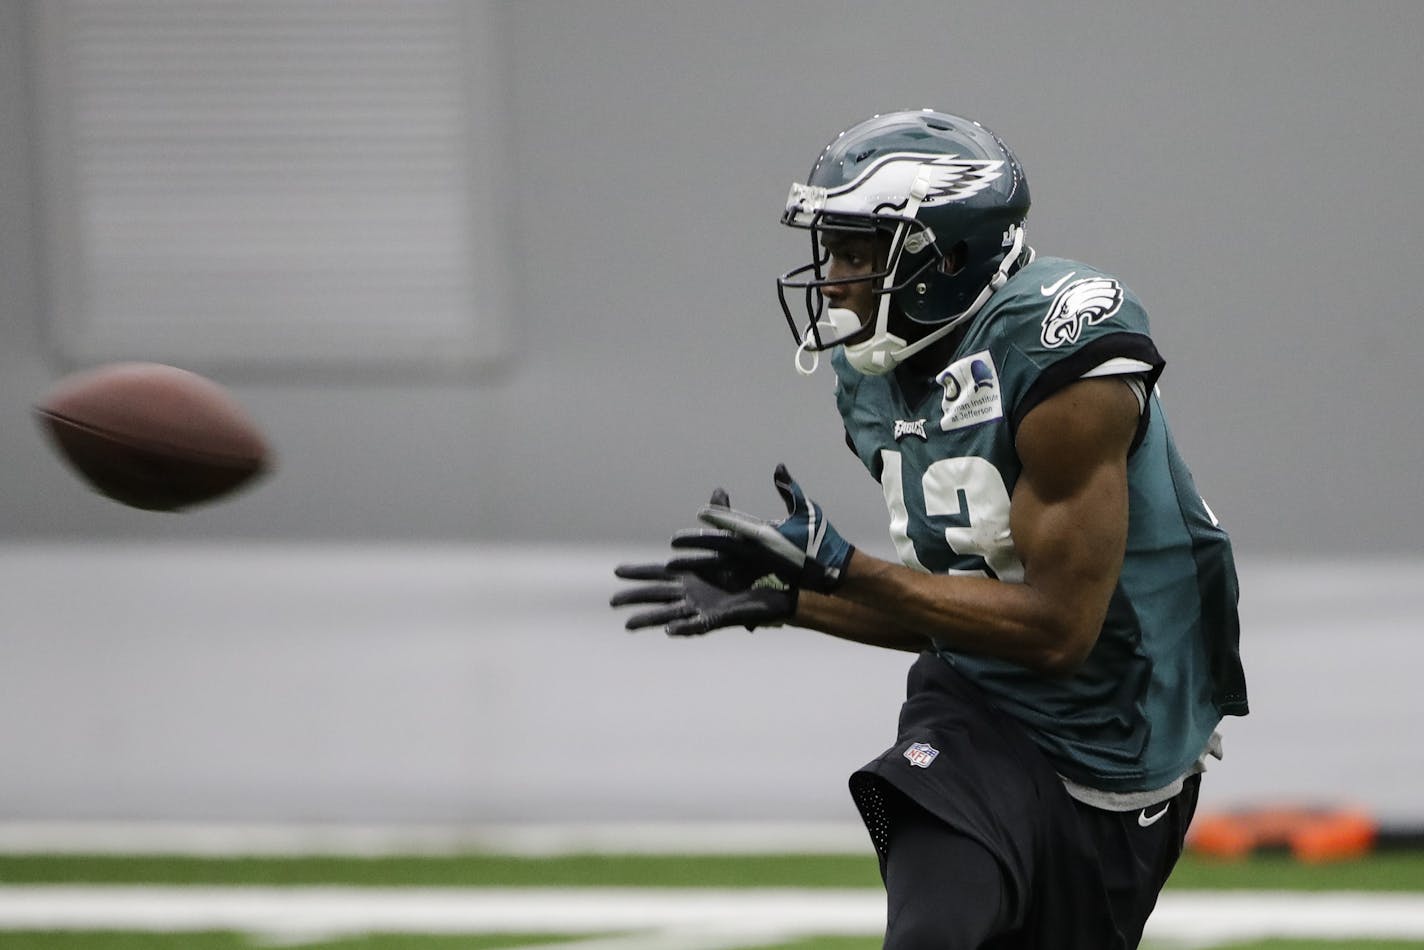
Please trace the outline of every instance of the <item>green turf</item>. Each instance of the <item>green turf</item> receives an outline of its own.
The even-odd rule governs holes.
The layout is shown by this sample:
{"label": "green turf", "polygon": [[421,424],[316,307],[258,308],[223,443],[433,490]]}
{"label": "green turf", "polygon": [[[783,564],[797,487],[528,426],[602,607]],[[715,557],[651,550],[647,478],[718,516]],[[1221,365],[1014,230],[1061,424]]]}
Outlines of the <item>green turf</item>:
{"label": "green turf", "polygon": [[1277,940],[1273,939],[1223,945],[1212,950],[1419,950],[1424,947],[1424,942],[1418,941],[1383,940],[1363,940],[1359,939],[1343,940]]}
{"label": "green turf", "polygon": [[[807,887],[880,887],[874,857],[838,855],[710,856],[593,855],[541,858],[480,855],[365,858],[210,858],[150,856],[111,856],[0,855],[0,884],[45,883],[243,885],[470,886]],[[1239,862],[1220,862],[1187,857],[1167,885],[1172,889],[1247,889],[1424,891],[1424,852],[1397,851],[1378,854],[1362,860],[1314,866],[1298,864],[1285,855],[1266,855]]]}
{"label": "green turf", "polygon": [[725,887],[879,887],[878,871],[873,857],[815,856],[647,856],[589,855],[552,858],[527,858],[485,855],[361,858],[234,858],[0,855],[0,883],[135,883],[229,885],[314,885],[535,887],[550,886]]}
{"label": "green turf", "polygon": [[[286,950],[479,950],[579,940],[575,937],[523,934],[437,935],[378,934],[307,942],[285,939],[276,943],[270,938],[225,932],[169,933],[6,931],[0,933],[5,950],[269,950],[276,945]],[[1212,950],[1406,950],[1422,950],[1424,942],[1353,940],[1270,940],[1219,945]],[[748,946],[743,950],[879,950],[882,941],[877,937],[845,937],[821,936],[774,944]],[[1146,944],[1142,950],[1155,950]]]}
{"label": "green turf", "polygon": [[[1388,940],[1381,941],[1350,939],[1346,940],[1270,940],[1214,945],[1210,950],[1422,950],[1424,942]],[[749,946],[740,950],[879,950],[882,943],[879,937],[838,937],[822,936],[769,945]],[[1176,950],[1169,946],[1156,947],[1145,942],[1140,950]]]}
{"label": "green turf", "polygon": [[[1217,945],[1210,950],[1421,950],[1424,946],[1422,942],[1351,940],[1346,941],[1290,940],[1268,940],[1241,944]],[[742,950],[880,950],[881,940],[877,937],[814,937],[792,942],[744,948]],[[1154,950],[1150,945],[1143,945],[1142,950]]]}
{"label": "green turf", "polygon": [[844,937],[823,936],[819,937],[811,937],[784,943],[749,946],[741,950],[878,950],[882,945],[882,939],[878,937]]}
{"label": "green turf", "polygon": [[[1352,939],[1348,940],[1269,940],[1217,945],[1210,950],[1422,950],[1424,941],[1377,941]],[[859,937],[813,937],[791,942],[743,948],[743,950],[880,950],[881,938]],[[1145,943],[1141,950],[1158,950]],[[1171,950],[1164,946],[1159,950]]]}
{"label": "green turf", "polygon": [[1424,852],[1404,851],[1388,851],[1357,860],[1320,864],[1301,864],[1285,854],[1267,854],[1240,861],[1228,861],[1188,858],[1181,861],[1168,884],[1168,889],[1281,890],[1326,891],[1424,891]]}
{"label": "green turf", "polygon": [[569,941],[578,938],[560,935],[505,934],[441,935],[374,934],[307,942],[282,938],[278,943],[268,938],[228,932],[168,933],[89,931],[0,931],[0,942],[6,950],[256,950],[269,950],[278,945],[284,950],[478,950]]}

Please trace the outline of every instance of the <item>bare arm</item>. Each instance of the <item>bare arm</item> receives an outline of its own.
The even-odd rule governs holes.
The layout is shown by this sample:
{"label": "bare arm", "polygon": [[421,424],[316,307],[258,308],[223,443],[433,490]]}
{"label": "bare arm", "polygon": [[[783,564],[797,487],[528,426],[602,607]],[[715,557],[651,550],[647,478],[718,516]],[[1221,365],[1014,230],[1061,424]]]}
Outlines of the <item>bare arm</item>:
{"label": "bare arm", "polygon": [[[875,646],[917,653],[930,647],[929,637],[923,633],[900,625],[899,619],[874,606],[857,602],[840,596],[829,596],[803,590],[798,595],[796,613],[791,623],[844,639]],[[875,559],[858,551],[852,560]]]}
{"label": "bare arm", "polygon": [[1012,498],[1009,524],[1026,573],[1022,585],[984,578],[927,574],[856,551],[833,598],[803,593],[794,622],[836,636],[890,648],[916,650],[929,647],[931,639],[956,650],[1002,658],[1053,676],[1071,673],[1084,660],[1095,644],[1123,563],[1128,522],[1127,455],[1139,419],[1136,399],[1119,378],[1085,379],[1064,388],[1032,410],[1021,422],[1016,443],[1023,468]]}

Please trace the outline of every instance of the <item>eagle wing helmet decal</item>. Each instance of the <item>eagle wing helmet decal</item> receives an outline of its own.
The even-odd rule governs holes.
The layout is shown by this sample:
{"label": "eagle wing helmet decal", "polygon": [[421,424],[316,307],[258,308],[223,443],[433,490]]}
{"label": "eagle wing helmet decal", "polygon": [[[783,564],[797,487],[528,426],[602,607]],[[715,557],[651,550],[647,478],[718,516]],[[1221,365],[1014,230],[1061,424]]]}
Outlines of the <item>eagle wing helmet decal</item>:
{"label": "eagle wing helmet decal", "polygon": [[924,191],[923,204],[929,205],[965,199],[977,194],[1002,177],[1004,162],[1000,160],[963,159],[950,154],[925,163],[920,168],[919,181],[923,183]]}
{"label": "eagle wing helmet decal", "polygon": [[979,194],[1003,176],[1005,161],[960,158],[956,155],[935,155],[919,153],[894,153],[881,157],[846,183],[831,188],[797,183],[792,185],[782,222],[810,226],[818,212],[864,214],[879,213],[887,210],[904,211],[912,200],[920,206],[933,206],[966,199]]}
{"label": "eagle wing helmet decal", "polygon": [[1067,285],[1057,294],[1042,322],[1041,342],[1046,347],[1052,348],[1077,342],[1085,325],[1095,325],[1109,318],[1119,310],[1123,300],[1122,286],[1115,280],[1102,277],[1091,277],[1077,280]]}

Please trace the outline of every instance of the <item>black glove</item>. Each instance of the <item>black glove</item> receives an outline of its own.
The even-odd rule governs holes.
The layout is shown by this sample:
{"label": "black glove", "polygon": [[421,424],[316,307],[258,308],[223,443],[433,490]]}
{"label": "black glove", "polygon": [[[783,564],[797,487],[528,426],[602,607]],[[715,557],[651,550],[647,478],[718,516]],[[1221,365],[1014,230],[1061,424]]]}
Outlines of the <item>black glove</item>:
{"label": "black glove", "polygon": [[699,519],[719,530],[683,531],[673,536],[672,547],[682,549],[698,549],[706,553],[672,561],[668,566],[675,570],[695,569],[704,578],[715,569],[755,577],[773,574],[789,586],[830,594],[839,583],[855,549],[829,523],[818,505],[810,501],[782,464],[774,471],[774,484],[788,511],[784,520],[771,521],[731,509],[725,492],[715,493],[710,503],[699,512]]}
{"label": "black glove", "polygon": [[618,565],[614,572],[617,577],[647,583],[615,593],[609,603],[615,607],[637,604],[658,604],[659,608],[634,614],[624,625],[629,631],[662,625],[669,636],[700,635],[716,629],[739,625],[751,630],[759,626],[779,624],[795,614],[796,590],[772,586],[751,586],[736,590],[726,590],[704,580],[694,573],[673,571],[663,564]]}
{"label": "black glove", "polygon": [[[766,570],[708,552],[669,559],[666,564],[618,565],[614,575],[622,579],[649,582],[620,592],[611,597],[610,605],[616,607],[637,604],[661,604],[660,608],[635,614],[624,625],[629,631],[663,624],[669,636],[699,635],[723,627],[739,625],[751,630],[758,626],[778,624],[794,615],[798,593]],[[713,491],[709,505],[729,508],[729,497],[722,488]]]}

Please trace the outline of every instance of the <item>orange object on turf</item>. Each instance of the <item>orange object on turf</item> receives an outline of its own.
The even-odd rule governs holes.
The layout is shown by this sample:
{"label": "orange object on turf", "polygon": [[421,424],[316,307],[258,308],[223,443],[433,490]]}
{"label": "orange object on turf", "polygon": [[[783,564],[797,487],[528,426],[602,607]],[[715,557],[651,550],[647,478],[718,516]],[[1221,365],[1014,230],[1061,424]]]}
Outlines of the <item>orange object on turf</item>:
{"label": "orange object on turf", "polygon": [[1261,848],[1286,848],[1299,861],[1317,863],[1359,857],[1372,849],[1378,834],[1378,824],[1364,812],[1351,809],[1268,807],[1196,816],[1187,837],[1187,846],[1195,852],[1219,858],[1242,858]]}

